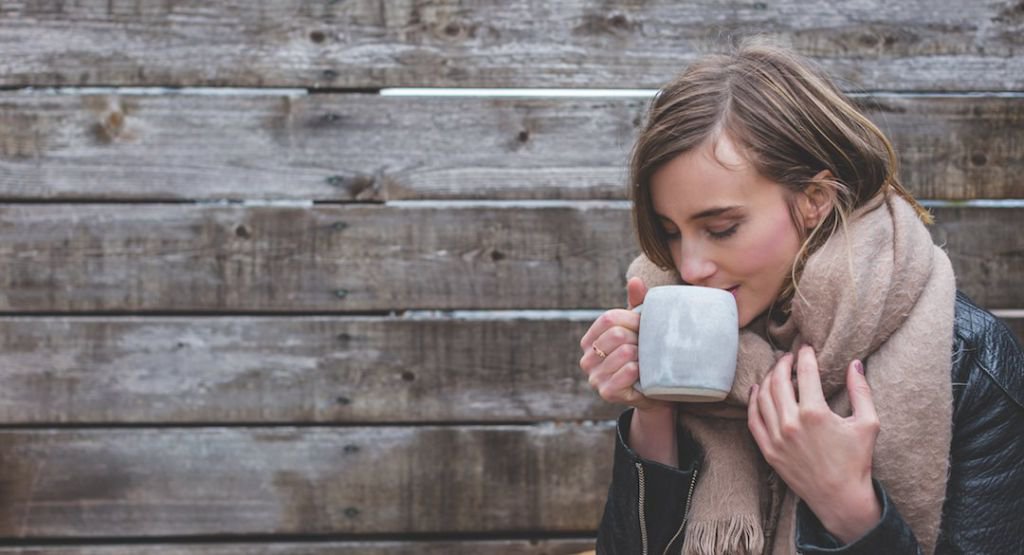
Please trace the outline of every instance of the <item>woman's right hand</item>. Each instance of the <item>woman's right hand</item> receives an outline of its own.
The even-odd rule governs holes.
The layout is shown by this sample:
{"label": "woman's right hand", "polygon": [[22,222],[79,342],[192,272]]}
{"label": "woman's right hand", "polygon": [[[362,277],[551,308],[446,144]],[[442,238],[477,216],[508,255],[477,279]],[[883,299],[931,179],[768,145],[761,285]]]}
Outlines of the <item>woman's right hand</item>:
{"label": "woman's right hand", "polygon": [[[608,402],[636,407],[638,411],[671,409],[671,403],[648,398],[633,388],[639,377],[638,354],[638,336],[640,315],[632,310],[621,309],[611,309],[600,315],[591,326],[579,343],[584,353],[579,364],[584,373],[588,375],[589,385],[599,393],[600,397]],[[642,303],[648,290],[640,278],[634,277],[627,284],[627,296],[629,309]]]}

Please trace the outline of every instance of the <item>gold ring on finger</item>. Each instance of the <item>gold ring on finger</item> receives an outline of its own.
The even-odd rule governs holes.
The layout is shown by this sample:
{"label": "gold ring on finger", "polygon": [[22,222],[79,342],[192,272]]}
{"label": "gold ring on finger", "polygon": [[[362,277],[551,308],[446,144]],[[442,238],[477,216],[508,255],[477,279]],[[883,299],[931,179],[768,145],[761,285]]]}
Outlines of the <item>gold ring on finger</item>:
{"label": "gold ring on finger", "polygon": [[592,344],[592,348],[594,351],[600,358],[605,359],[608,355],[604,352],[599,348],[598,348],[596,344]]}

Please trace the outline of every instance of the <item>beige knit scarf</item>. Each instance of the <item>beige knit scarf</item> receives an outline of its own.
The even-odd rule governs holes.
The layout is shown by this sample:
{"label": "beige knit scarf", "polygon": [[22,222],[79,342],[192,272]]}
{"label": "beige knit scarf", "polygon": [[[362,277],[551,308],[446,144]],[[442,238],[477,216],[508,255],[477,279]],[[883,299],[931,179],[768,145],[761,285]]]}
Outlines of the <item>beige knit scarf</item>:
{"label": "beige knit scarf", "polygon": [[[927,554],[934,551],[946,485],[951,436],[952,399],[950,369],[955,282],[947,255],[935,245],[912,207],[898,195],[888,193],[854,212],[845,231],[838,232],[806,261],[788,318],[779,325],[763,317],[741,330],[736,379],[728,398],[719,404],[680,404],[679,422],[705,450],[685,533],[684,554],[795,554],[795,513],[797,498],[766,464],[746,425],[746,405],[751,385],[759,383],[781,355],[805,342],[816,350],[825,396],[833,410],[844,417],[851,413],[845,382],[847,365],[854,359],[863,359],[881,427],[873,458],[873,476],[881,482]],[[680,283],[676,273],[663,271],[642,255],[631,264],[626,277],[641,276],[648,287]]]}

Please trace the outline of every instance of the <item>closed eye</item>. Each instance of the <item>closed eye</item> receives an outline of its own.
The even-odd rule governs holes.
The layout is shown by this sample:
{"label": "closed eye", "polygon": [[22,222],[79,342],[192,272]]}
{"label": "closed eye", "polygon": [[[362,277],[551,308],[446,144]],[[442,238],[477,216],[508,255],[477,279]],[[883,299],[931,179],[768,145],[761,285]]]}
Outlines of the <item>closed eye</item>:
{"label": "closed eye", "polygon": [[737,223],[726,229],[721,231],[708,230],[708,234],[715,239],[724,239],[734,235],[740,225]]}

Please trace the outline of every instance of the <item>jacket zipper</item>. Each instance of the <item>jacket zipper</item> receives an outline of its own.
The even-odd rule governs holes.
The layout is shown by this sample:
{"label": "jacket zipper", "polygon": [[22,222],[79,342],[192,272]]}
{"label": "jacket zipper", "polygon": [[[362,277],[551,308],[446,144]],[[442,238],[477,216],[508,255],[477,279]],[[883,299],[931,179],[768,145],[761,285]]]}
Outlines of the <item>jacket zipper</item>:
{"label": "jacket zipper", "polygon": [[[648,555],[648,540],[645,515],[645,477],[642,463],[636,461],[635,465],[638,471],[639,490],[638,499],[638,512],[640,523],[640,528],[642,547],[642,555]],[[684,509],[683,519],[677,532],[667,544],[663,555],[667,554],[669,548],[683,530],[687,521],[698,473],[698,467],[695,466],[692,474],[686,502]]]}
{"label": "jacket zipper", "polygon": [[[676,533],[668,543],[665,548],[663,555],[667,554],[672,545],[683,531],[685,527],[688,517],[688,513],[690,509],[694,489],[697,478],[698,468],[699,467],[695,466],[692,473],[687,499],[684,508],[684,513],[682,521]],[[682,553],[682,546],[679,552]]]}
{"label": "jacket zipper", "polygon": [[642,547],[642,555],[648,555],[648,542],[645,517],[645,478],[642,463],[636,461],[635,465],[638,471],[639,486],[638,505],[638,511],[640,523],[640,528]]}

